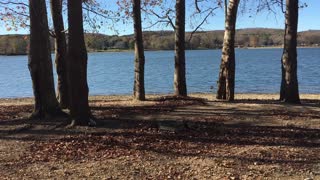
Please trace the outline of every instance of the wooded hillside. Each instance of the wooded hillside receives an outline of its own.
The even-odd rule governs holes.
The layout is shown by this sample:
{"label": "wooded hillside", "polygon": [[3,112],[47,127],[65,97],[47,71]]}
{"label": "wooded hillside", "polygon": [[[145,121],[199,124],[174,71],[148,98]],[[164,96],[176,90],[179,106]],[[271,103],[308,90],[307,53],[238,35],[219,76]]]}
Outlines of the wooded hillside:
{"label": "wooded hillside", "polygon": [[[258,47],[277,46],[281,46],[283,42],[283,30],[279,29],[255,28],[251,28],[249,29],[238,29],[236,37],[236,47]],[[111,36],[100,34],[86,34],[85,37],[87,47],[89,51],[122,50],[134,49],[134,44],[133,35],[127,35],[119,36],[115,35]],[[187,42],[186,47],[189,49],[214,49],[222,47],[223,36],[224,30],[216,30],[214,31],[204,31],[195,33],[190,41],[188,41],[191,33],[186,33],[186,40]],[[173,50],[174,46],[174,33],[171,31],[146,31],[144,34],[144,48],[150,50]],[[2,35],[0,38],[0,55],[15,55],[26,54],[28,45],[28,35]],[[320,30],[311,30],[307,31],[299,32],[298,42],[299,46],[320,46]],[[51,40],[51,47],[54,48],[54,42]]]}

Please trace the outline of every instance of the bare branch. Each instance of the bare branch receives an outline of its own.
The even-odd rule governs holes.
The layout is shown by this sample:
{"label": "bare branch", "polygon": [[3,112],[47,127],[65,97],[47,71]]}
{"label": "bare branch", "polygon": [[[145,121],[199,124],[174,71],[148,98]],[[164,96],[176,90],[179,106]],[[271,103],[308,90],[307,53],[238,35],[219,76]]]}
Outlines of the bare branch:
{"label": "bare branch", "polygon": [[217,7],[209,9],[209,12],[205,17],[196,28],[192,31],[188,40],[188,42],[190,42],[195,32],[197,32],[200,27],[205,23],[210,16],[211,15],[212,15],[214,10],[218,9],[220,7]]}
{"label": "bare branch", "polygon": [[29,5],[22,2],[15,2],[11,1],[3,2],[0,1],[0,4],[7,5],[11,5],[9,4],[16,5],[22,5],[28,7],[29,7]]}
{"label": "bare branch", "polygon": [[[172,19],[169,15],[172,11],[173,13],[173,10],[172,9],[168,9],[165,15],[163,16],[161,16],[152,10],[150,10],[150,13],[154,15],[158,18],[161,19],[161,20],[156,23],[162,22],[166,22],[164,23],[170,24],[173,29],[176,29]],[[163,20],[166,19],[168,20]],[[148,13],[147,11],[146,13]]]}

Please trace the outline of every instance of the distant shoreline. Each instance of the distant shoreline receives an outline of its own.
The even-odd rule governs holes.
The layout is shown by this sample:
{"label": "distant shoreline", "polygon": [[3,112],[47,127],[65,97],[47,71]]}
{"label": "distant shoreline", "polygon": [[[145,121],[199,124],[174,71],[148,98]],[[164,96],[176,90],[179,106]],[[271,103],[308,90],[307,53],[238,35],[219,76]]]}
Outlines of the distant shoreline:
{"label": "distant shoreline", "polygon": [[[111,52],[109,53],[116,52],[134,52],[134,50],[132,49],[111,49],[107,50],[100,50],[94,51],[88,50],[88,53],[106,53]],[[281,49],[284,47],[282,46],[267,46],[263,47],[237,47],[234,49]],[[29,55],[26,53],[20,53],[16,54],[0,54],[0,56],[24,56]],[[320,48],[320,46],[299,46],[298,49],[305,49]],[[151,51],[173,51],[175,50],[157,49],[145,49],[146,52]],[[198,49],[185,49],[188,51],[207,50],[220,50],[218,49],[210,49],[200,48]]]}
{"label": "distant shoreline", "polygon": [[16,54],[0,54],[0,56],[24,56],[29,54],[26,53],[20,53]]}
{"label": "distant shoreline", "polygon": [[[266,46],[264,47],[242,47],[237,49],[281,49],[284,47],[282,46]],[[296,48],[301,49],[309,49],[316,48],[320,48],[320,46],[299,46]]]}

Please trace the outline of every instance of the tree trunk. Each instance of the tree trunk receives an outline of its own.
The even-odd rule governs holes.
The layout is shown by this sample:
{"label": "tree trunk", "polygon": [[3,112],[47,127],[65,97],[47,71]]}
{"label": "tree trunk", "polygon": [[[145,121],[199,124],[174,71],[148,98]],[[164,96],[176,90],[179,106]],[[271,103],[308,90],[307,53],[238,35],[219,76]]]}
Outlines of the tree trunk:
{"label": "tree trunk", "polygon": [[282,58],[282,78],[280,94],[280,100],[285,102],[292,103],[300,103],[298,83],[297,72],[297,38],[298,16],[298,12],[299,4],[298,0],[286,0],[286,22],[285,27],[284,48]]}
{"label": "tree trunk", "polygon": [[67,47],[68,49],[68,57],[67,62],[69,82],[70,108],[70,112],[72,120],[72,125],[89,125],[90,119],[90,112],[88,100],[88,95],[89,91],[87,81],[87,52],[84,39],[83,21],[82,6],[82,0],[68,0],[68,22],[69,26],[68,43]]}
{"label": "tree trunk", "polygon": [[175,95],[178,96],[187,96],[186,78],[185,51],[185,0],[176,0],[176,7],[175,5],[176,11],[175,32],[175,62],[174,83],[174,87]]}
{"label": "tree trunk", "polygon": [[237,12],[239,3],[240,0],[230,0],[229,3],[226,14],[224,39],[222,53],[221,63],[220,68],[219,79],[217,83],[217,93],[216,98],[218,99],[222,99],[230,101],[234,100],[235,78],[235,52],[234,45],[235,41],[236,25]]}
{"label": "tree trunk", "polygon": [[52,65],[51,53],[50,48],[49,33],[47,15],[46,5],[44,0],[29,0],[30,22],[30,43],[28,65],[31,76],[33,86],[33,90],[35,99],[35,104],[34,111],[31,118],[46,118],[63,114],[60,108],[57,100],[55,95],[53,74]]}
{"label": "tree trunk", "polygon": [[50,0],[51,10],[55,35],[55,57],[56,69],[58,77],[57,82],[57,97],[61,108],[68,108],[69,104],[68,87],[67,73],[67,69],[66,65],[67,65],[66,59],[67,53],[66,40],[66,36],[65,36],[62,12],[62,0]]}
{"label": "tree trunk", "polygon": [[135,76],[134,83],[134,98],[141,101],[145,100],[144,76],[144,68],[145,62],[144,51],[142,34],[141,15],[141,9],[140,11],[141,5],[141,0],[133,0],[133,12],[134,28],[135,48],[135,67],[134,78]]}

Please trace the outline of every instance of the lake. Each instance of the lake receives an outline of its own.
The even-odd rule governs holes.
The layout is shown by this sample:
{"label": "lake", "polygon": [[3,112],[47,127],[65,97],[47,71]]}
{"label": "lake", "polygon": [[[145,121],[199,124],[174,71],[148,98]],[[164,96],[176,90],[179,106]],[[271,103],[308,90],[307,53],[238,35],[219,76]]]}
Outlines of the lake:
{"label": "lake", "polygon": [[[281,60],[282,49],[236,49],[236,93],[278,93],[281,79],[280,58]],[[91,95],[131,94],[133,87],[133,66],[134,52],[107,52],[105,53],[89,53],[88,72],[88,81]],[[221,50],[196,50],[196,51],[186,51],[187,80],[188,92],[199,92],[203,93],[216,91],[216,82],[218,78],[219,68],[220,64]],[[27,65],[27,56],[0,56],[0,98],[27,97],[33,96],[32,91],[32,85]],[[173,93],[173,87],[174,57],[174,51],[146,51],[145,82],[146,93],[150,94],[159,93]],[[300,93],[320,93],[320,48],[302,48],[298,50],[298,70]],[[212,85],[214,89],[210,89]]]}

